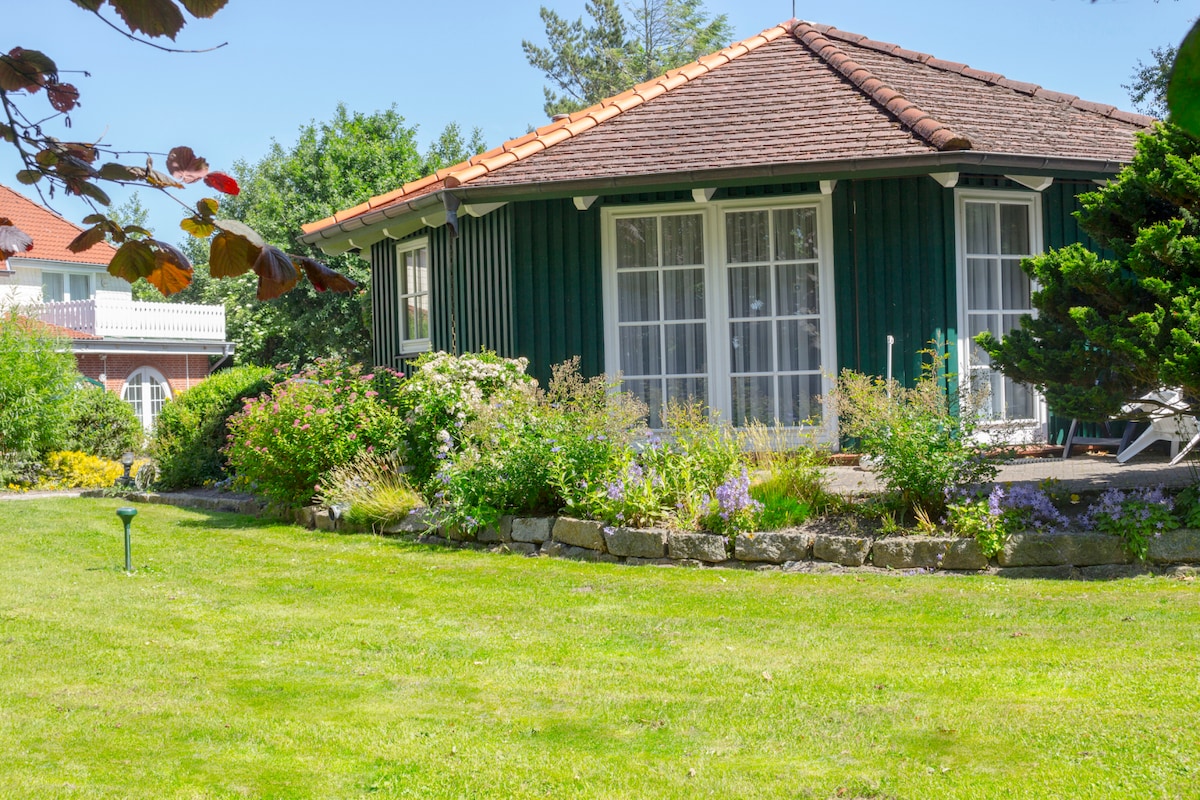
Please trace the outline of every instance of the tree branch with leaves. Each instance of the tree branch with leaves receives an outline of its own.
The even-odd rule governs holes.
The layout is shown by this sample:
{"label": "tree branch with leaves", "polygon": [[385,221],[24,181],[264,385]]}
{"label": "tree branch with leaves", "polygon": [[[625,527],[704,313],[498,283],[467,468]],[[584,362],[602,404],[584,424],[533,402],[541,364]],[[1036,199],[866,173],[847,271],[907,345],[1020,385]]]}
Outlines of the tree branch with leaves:
{"label": "tree branch with leaves", "polygon": [[[24,167],[15,175],[20,183],[36,187],[45,204],[58,193],[81,197],[95,211],[82,220],[88,227],[67,247],[78,253],[108,239],[117,249],[107,271],[132,283],[144,277],[166,297],[184,289],[192,282],[193,266],[181,249],[158,238],[141,225],[120,222],[118,215],[100,211],[112,203],[102,184],[149,187],[173,197],[188,213],[180,226],[192,236],[210,241],[210,269],[215,277],[232,277],[252,271],[258,276],[258,300],[273,299],[294,288],[303,274],[317,291],[349,292],[356,288],[356,282],[308,256],[294,256],[266,243],[257,232],[240,222],[218,216],[219,200],[209,196],[189,205],[172,193],[198,181],[222,194],[234,196],[240,191],[237,181],[224,172],[214,170],[188,146],[176,146],[165,154],[166,174],[156,169],[152,151],[120,151],[105,143],[63,140],[45,132],[54,121],[70,129],[70,112],[80,104],[80,90],[61,79],[56,61],[41,51],[15,47],[0,57],[0,139],[14,146]],[[229,0],[71,0],[76,5],[135,42],[173,52],[187,52],[152,42],[157,38],[174,39],[187,23],[184,12],[199,20],[213,17]],[[33,248],[33,240],[7,219],[0,218],[0,255],[5,257]],[[45,97],[49,107],[36,112],[38,95]],[[133,154],[139,163],[122,162]],[[110,9],[117,19],[104,15]]]}

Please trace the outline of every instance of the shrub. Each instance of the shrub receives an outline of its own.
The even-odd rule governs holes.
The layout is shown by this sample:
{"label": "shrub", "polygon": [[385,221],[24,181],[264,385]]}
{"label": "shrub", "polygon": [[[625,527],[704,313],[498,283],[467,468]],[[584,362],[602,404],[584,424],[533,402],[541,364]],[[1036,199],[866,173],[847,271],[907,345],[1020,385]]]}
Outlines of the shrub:
{"label": "shrub", "polygon": [[982,444],[975,439],[978,423],[979,397],[967,394],[960,398],[958,414],[952,412],[947,392],[942,385],[944,358],[928,351],[930,358],[912,389],[848,370],[841,374],[833,397],[842,435],[856,440],[860,451],[876,460],[879,477],[889,490],[898,493],[906,510],[913,513],[919,509],[930,518],[939,517],[946,507],[947,491],[988,481],[996,475],[996,467],[986,459]]}
{"label": "shrub", "polygon": [[406,419],[405,460],[412,470],[412,479],[424,491],[451,453],[457,450],[465,428],[490,403],[503,403],[509,398],[522,403],[535,391],[536,381],[525,374],[527,359],[504,359],[487,350],[479,353],[456,356],[441,352],[424,354],[414,362],[412,372],[395,393],[396,401]]}
{"label": "shrub", "polygon": [[242,410],[246,398],[256,396],[270,389],[274,372],[266,368],[251,366],[241,366],[213,374],[165,404],[156,423],[150,448],[159,470],[158,487],[167,490],[203,485],[206,481],[219,481],[226,476],[224,448],[227,443],[229,417]]}
{"label": "shrub", "polygon": [[264,496],[284,505],[306,505],[316,493],[322,475],[336,467],[345,465],[364,452],[390,453],[400,445],[404,424],[396,412],[378,400],[378,393],[373,387],[374,375],[361,375],[359,367],[342,367],[335,362],[320,362],[315,366],[273,387],[271,391],[245,403],[244,409],[229,420],[229,443],[226,450],[230,464]]}
{"label": "shrub", "polygon": [[521,391],[500,393],[478,411],[476,418],[462,428],[458,443],[453,442],[448,432],[442,433],[443,464],[431,486],[434,501],[438,501],[447,520],[468,530],[493,523],[502,514],[561,510],[586,515],[588,493],[610,475],[636,437],[644,431],[645,406],[627,394],[616,391],[616,385],[601,376],[585,380],[579,375],[577,358],[554,367],[552,381],[545,393]]}
{"label": "shrub", "polygon": [[113,486],[117,478],[123,475],[124,469],[119,462],[77,451],[47,453],[43,468],[43,473],[36,487],[45,490],[70,489],[106,488]]}
{"label": "shrub", "polygon": [[1037,487],[1021,484],[994,487],[986,497],[967,495],[948,503],[946,520],[955,534],[976,538],[984,555],[990,558],[1000,552],[1010,534],[1016,531],[1031,530],[1049,532],[1066,529],[1070,521],[1055,505],[1044,484]]}
{"label": "shrub", "polygon": [[145,438],[143,428],[132,407],[117,395],[102,388],[89,386],[71,392],[66,419],[66,432],[64,446],[66,450],[78,451],[116,461],[127,451],[141,451]]}
{"label": "shrub", "polygon": [[342,506],[346,508],[344,518],[351,523],[371,526],[384,525],[404,518],[422,504],[421,497],[409,485],[395,456],[363,452],[349,463],[332,468],[322,479],[318,500],[324,507]]}
{"label": "shrub", "polygon": [[0,313],[0,462],[27,461],[52,450],[61,449],[64,440],[68,404],[74,385],[79,378],[68,342],[55,336],[42,324],[11,311]]}

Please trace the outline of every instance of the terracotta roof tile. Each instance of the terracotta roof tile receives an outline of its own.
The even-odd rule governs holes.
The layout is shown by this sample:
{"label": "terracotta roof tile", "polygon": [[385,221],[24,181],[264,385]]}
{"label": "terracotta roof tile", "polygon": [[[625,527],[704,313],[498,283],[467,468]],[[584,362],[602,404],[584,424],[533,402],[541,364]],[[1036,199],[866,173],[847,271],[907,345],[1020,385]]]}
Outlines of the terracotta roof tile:
{"label": "terracotta roof tile", "polygon": [[32,250],[16,255],[23,258],[107,266],[117,251],[104,241],[80,253],[74,253],[67,249],[67,245],[82,232],[82,228],[4,185],[0,185],[0,217],[7,217],[20,229],[30,236],[34,242]]}
{"label": "terracotta roof tile", "polygon": [[34,318],[21,316],[17,318],[18,324],[27,330],[38,330],[56,337],[80,340],[97,340],[104,337],[93,334],[68,328]]}
{"label": "terracotta roof tile", "polygon": [[[379,209],[417,200],[443,188],[466,184],[496,186],[605,177],[610,179],[763,165],[882,158],[968,148],[1005,154],[1121,161],[1132,156],[1133,131],[1150,125],[1151,119],[932,56],[823,25],[793,20],[674,70],[468,160],[369,201],[365,208]],[[363,205],[303,227],[308,235],[364,213]]]}

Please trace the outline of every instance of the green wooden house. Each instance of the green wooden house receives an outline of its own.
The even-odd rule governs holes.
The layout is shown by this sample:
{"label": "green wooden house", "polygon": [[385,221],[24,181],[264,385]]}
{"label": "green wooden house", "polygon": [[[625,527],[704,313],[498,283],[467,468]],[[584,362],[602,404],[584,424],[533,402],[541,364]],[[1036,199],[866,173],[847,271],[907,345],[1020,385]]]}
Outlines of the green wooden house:
{"label": "green wooden house", "polygon": [[969,338],[984,330],[1005,332],[1030,310],[1030,283],[1018,264],[1023,257],[1084,239],[1072,216],[1079,194],[1110,178],[1132,157],[1134,136],[1153,120],[825,26],[793,20],[456,165],[305,227],[304,240],[332,253],[356,250],[372,262],[374,361],[398,368],[427,348],[462,352],[483,348],[530,359],[530,372],[544,381],[552,365],[577,355],[586,374],[622,373],[625,387],[647,400],[654,416],[668,399],[701,398],[737,424],[756,419],[797,425],[820,416],[821,399],[842,367],[912,381],[929,341],[944,341],[959,374],[991,385],[991,415],[1032,436],[1046,429],[1048,413],[1037,394],[994,373]]}

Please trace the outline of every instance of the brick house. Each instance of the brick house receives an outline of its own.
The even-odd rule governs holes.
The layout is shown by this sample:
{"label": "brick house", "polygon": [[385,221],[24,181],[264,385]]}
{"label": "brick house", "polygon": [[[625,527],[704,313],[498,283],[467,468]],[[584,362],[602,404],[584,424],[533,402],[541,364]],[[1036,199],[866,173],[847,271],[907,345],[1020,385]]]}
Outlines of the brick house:
{"label": "brick house", "polygon": [[32,249],[0,258],[0,307],[24,310],[70,340],[80,373],[130,402],[148,431],[164,401],[194,385],[233,357],[233,343],[226,341],[224,307],[134,301],[130,283],[108,274],[107,267],[116,250],[102,242],[81,253],[72,253],[66,245],[82,232],[79,227],[5,186],[0,186],[0,214],[33,239]]}

